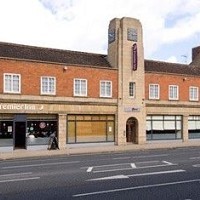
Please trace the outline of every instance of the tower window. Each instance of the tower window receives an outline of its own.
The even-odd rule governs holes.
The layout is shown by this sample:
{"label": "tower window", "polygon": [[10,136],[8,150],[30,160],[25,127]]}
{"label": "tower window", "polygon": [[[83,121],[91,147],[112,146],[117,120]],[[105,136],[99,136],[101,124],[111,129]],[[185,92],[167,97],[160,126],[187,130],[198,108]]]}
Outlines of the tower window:
{"label": "tower window", "polygon": [[130,97],[134,98],[135,96],[135,84],[136,86],[135,82],[129,82],[129,97]]}

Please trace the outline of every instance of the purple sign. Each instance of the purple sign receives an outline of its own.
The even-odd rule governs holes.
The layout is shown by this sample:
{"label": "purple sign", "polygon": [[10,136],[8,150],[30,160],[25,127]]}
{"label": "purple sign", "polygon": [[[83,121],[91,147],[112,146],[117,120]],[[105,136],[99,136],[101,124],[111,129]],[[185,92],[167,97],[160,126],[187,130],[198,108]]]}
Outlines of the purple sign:
{"label": "purple sign", "polygon": [[137,43],[133,44],[132,49],[132,70],[135,71],[137,70],[137,44],[135,44]]}

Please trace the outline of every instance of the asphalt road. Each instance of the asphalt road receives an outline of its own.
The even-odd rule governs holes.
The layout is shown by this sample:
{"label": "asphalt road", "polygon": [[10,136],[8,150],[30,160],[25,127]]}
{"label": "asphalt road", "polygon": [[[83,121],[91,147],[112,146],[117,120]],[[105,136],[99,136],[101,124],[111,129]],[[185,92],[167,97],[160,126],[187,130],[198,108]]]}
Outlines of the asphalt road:
{"label": "asphalt road", "polygon": [[180,148],[164,150],[154,150],[136,151],[116,153],[101,154],[68,156],[63,156],[19,159],[0,161],[0,200],[66,200],[70,199],[77,200],[81,199],[110,200],[125,200],[200,200],[200,148],[196,147],[190,147],[188,148]]}

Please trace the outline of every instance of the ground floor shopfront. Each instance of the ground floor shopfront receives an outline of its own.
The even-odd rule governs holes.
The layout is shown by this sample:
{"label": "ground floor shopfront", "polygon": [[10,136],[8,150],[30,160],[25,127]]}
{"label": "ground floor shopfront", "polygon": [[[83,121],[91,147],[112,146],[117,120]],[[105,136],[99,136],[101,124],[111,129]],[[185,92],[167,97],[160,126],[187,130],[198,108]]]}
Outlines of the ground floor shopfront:
{"label": "ground floor shopfront", "polygon": [[[146,119],[147,128],[146,132],[147,140],[179,140],[184,138],[185,140],[192,139],[200,139],[200,116],[194,115],[187,116],[175,115],[148,115]],[[184,132],[184,126],[186,130]],[[183,121],[183,117],[184,119],[184,124]]]}
{"label": "ground floor shopfront", "polygon": [[[74,114],[64,115],[60,116],[55,114],[15,114],[1,114],[0,119],[0,147],[6,149],[43,149],[47,149],[51,140],[50,140],[52,136],[56,136],[60,141],[60,137],[66,137],[66,144],[84,143],[101,142],[115,142],[115,115],[101,114],[100,115],[94,114]],[[66,132],[62,132],[58,130],[59,124],[61,128],[66,126]],[[64,123],[60,120],[60,123],[58,117],[65,118]]]}
{"label": "ground floor shopfront", "polygon": [[193,104],[192,102],[188,103],[183,102],[178,104],[173,102],[169,103],[161,102],[159,105],[157,102],[154,104],[147,104],[146,126],[146,137],[147,141],[158,140],[156,141],[163,140],[181,140],[184,142],[191,140],[200,139],[200,106],[197,104]]}
{"label": "ground floor shopfront", "polygon": [[49,140],[51,135],[53,134],[57,134],[58,126],[57,116],[55,115],[49,114],[51,115],[42,114],[38,115],[34,114],[26,114],[20,113],[22,114],[1,114],[0,117],[0,147],[6,149],[27,149],[33,147],[40,147],[48,145]]}
{"label": "ground floor shopfront", "polygon": [[36,105],[32,104],[24,104],[16,103],[14,104],[1,104],[0,123],[0,151],[12,151],[18,149],[37,150],[44,149],[48,149],[50,140],[53,134],[58,140],[58,145],[60,149],[64,149],[73,144],[77,144],[94,143],[98,145],[98,143],[109,143],[117,145],[122,145],[117,142],[119,137],[125,137],[125,144],[137,144],[137,139],[141,133],[140,133],[138,128],[141,123],[146,125],[146,142],[151,141],[158,141],[165,140],[170,142],[172,140],[180,140],[184,142],[189,140],[200,139],[200,115],[197,113],[181,113],[169,112],[171,113],[161,112],[164,114],[154,113],[148,113],[145,117],[144,121],[138,120],[133,112],[124,122],[124,132],[119,134],[117,126],[121,116],[117,116],[117,110],[116,106],[95,105],[91,106],[86,105],[80,106],[40,104]]}
{"label": "ground floor shopfront", "polygon": [[0,103],[0,151],[12,151],[17,149],[38,150],[50,148],[49,147],[52,136],[57,137],[59,149],[65,149],[69,144],[86,143],[114,143],[116,135],[116,106],[114,105],[94,105],[76,105],[54,104],[40,104],[6,103]]}

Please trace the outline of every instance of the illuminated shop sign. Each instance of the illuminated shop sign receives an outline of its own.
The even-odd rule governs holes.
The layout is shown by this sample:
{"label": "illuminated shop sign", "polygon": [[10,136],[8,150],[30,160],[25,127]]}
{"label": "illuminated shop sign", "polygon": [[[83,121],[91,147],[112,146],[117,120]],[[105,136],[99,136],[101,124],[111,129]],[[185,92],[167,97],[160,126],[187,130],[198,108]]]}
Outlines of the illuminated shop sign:
{"label": "illuminated shop sign", "polygon": [[43,110],[44,106],[42,105],[26,104],[11,104],[1,103],[0,106],[0,110]]}

